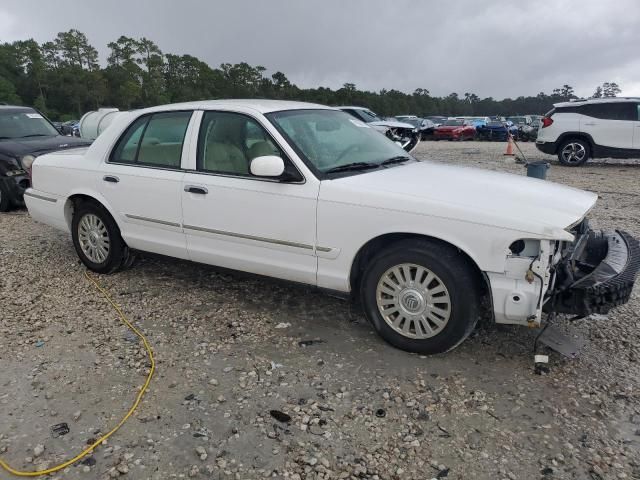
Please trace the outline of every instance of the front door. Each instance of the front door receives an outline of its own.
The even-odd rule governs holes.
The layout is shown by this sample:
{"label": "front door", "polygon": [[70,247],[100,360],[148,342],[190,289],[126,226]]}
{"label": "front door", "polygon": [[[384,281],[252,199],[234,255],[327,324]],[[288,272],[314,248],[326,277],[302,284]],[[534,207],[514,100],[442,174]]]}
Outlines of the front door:
{"label": "front door", "polygon": [[117,143],[108,160],[102,164],[102,171],[99,179],[101,192],[115,212],[118,223],[122,225],[122,235],[129,247],[187,259],[186,239],[181,226],[182,216],[182,183],[185,172],[180,166],[184,151],[186,156],[188,151],[185,142],[193,111],[171,111],[146,115],[135,120]]}
{"label": "front door", "polygon": [[[315,255],[316,211],[319,183],[315,178],[304,178],[271,134],[253,117],[240,113],[217,111],[202,112],[196,148],[191,150],[193,170],[184,175],[182,192],[183,224],[190,258],[194,261],[311,284],[316,284],[317,259]],[[255,177],[250,172],[250,162],[254,157],[276,154],[284,159],[286,167],[284,177],[276,179]]]}
{"label": "front door", "polygon": [[629,102],[619,102],[614,102],[602,103],[596,102],[587,104],[579,107],[578,112],[583,115],[580,118],[580,131],[588,134],[593,138],[594,142],[597,146],[618,149],[631,149],[633,144],[634,132],[634,119],[637,118],[637,111],[635,105]]}

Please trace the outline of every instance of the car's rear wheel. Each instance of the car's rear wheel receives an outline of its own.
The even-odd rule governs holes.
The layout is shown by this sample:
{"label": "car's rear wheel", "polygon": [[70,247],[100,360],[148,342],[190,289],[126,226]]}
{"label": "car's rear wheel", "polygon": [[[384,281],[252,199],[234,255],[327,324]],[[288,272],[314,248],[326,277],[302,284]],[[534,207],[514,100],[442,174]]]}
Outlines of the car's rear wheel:
{"label": "car's rear wheel", "polygon": [[403,350],[425,354],[433,354],[451,350],[461,343],[472,331],[479,317],[481,297],[474,270],[461,253],[452,247],[434,241],[422,240],[401,241],[374,258],[365,271],[361,285],[361,296],[365,313],[380,335],[389,343]]}
{"label": "car's rear wheel", "polygon": [[87,268],[98,273],[108,274],[130,265],[133,259],[132,254],[120,235],[119,228],[107,210],[102,206],[93,202],[83,202],[78,204],[74,213],[72,224],[72,238],[78,256]]}
{"label": "car's rear wheel", "polygon": [[574,167],[582,165],[590,158],[590,145],[584,139],[569,139],[562,143],[558,151],[558,159],[562,165]]}

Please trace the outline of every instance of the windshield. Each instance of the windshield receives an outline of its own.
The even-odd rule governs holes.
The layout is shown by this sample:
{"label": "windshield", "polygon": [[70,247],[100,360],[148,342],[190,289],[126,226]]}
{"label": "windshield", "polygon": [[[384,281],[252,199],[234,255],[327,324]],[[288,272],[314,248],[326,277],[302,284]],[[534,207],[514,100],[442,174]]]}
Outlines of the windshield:
{"label": "windshield", "polygon": [[359,111],[362,115],[364,120],[367,122],[381,121],[381,119],[378,115],[371,111],[366,109],[360,109]]}
{"label": "windshield", "polygon": [[464,120],[460,119],[449,119],[443,124],[446,126],[463,126],[464,124]]}
{"label": "windshield", "polygon": [[0,112],[0,138],[11,139],[42,136],[56,136],[60,134],[43,116],[35,111],[21,110],[23,111],[4,112]]}
{"label": "windshield", "polygon": [[319,171],[323,173],[341,166],[358,162],[362,162],[379,164],[392,158],[401,157],[409,157],[407,153],[399,146],[382,134],[364,123],[341,111],[327,110],[291,110],[269,113],[267,117],[287,138],[290,143]]}

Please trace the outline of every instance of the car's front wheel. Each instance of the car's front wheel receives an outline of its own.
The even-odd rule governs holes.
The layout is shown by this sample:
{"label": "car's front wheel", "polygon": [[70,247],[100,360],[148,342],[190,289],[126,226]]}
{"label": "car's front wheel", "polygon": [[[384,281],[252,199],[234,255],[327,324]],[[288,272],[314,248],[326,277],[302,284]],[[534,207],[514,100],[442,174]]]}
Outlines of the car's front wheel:
{"label": "car's front wheel", "polygon": [[108,274],[131,264],[133,259],[132,254],[120,235],[119,228],[109,213],[103,206],[93,202],[82,202],[77,205],[74,214],[72,224],[72,236],[74,245],[79,258],[87,268],[98,273]]}
{"label": "car's front wheel", "polygon": [[590,158],[590,145],[585,140],[579,139],[569,139],[561,145],[558,151],[558,158],[561,164],[574,167],[582,165]]}
{"label": "car's front wheel", "polygon": [[403,350],[425,354],[441,353],[455,348],[471,333],[480,315],[481,295],[473,268],[462,254],[454,248],[435,241],[423,240],[401,241],[373,258],[365,272],[361,284],[361,298],[366,315],[380,335],[389,343]]}

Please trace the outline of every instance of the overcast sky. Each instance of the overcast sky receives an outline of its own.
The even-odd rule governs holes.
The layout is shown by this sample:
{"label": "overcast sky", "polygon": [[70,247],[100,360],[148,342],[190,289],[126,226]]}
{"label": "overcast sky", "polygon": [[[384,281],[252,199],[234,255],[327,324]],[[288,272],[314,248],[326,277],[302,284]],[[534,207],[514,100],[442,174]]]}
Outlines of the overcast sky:
{"label": "overcast sky", "polygon": [[307,87],[326,86],[336,88],[348,81],[362,89],[377,90],[386,87],[411,92],[416,88],[425,88],[435,95],[472,92],[484,97],[503,98],[547,92],[566,83],[572,85],[579,96],[590,96],[596,85],[613,80],[622,87],[623,95],[640,96],[640,0],[451,0],[447,1],[405,0],[132,0],[70,1],[2,0],[0,7],[0,41],[34,38],[39,42],[51,40],[57,32],[75,28],[83,31],[100,53],[102,62],[106,61],[107,43],[122,35],[137,37],[145,36],[155,41],[165,53],[191,54],[214,66],[224,62],[246,62],[267,67],[269,74],[281,69],[296,85]]}

